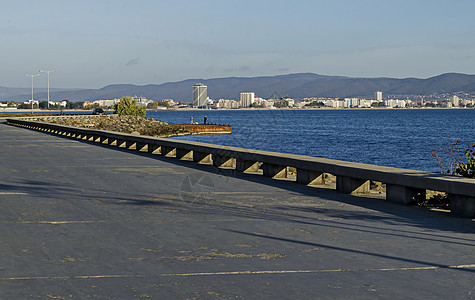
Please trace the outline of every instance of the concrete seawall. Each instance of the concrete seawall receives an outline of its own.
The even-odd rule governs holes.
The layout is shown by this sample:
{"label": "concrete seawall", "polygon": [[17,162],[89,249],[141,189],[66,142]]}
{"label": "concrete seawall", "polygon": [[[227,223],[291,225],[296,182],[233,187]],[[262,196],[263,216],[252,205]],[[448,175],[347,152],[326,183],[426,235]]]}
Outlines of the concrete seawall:
{"label": "concrete seawall", "polygon": [[404,204],[411,204],[416,197],[424,197],[427,190],[439,191],[449,193],[451,200],[451,212],[457,216],[475,218],[475,179],[465,178],[420,171],[372,165],[305,156],[279,153],[216,145],[196,142],[140,136],[107,131],[86,129],[29,121],[25,119],[9,119],[8,123],[13,125],[50,132],[60,135],[73,138],[93,141],[104,144],[157,154],[182,160],[188,160],[200,164],[210,164],[216,167],[230,169],[240,172],[262,172],[263,176],[278,179],[289,178],[289,167],[296,169],[296,175],[293,179],[299,184],[308,185],[316,185],[324,183],[323,177],[328,173],[336,176],[336,191],[348,194],[370,194],[370,181],[376,181],[384,183],[387,187],[385,196],[387,200]]}

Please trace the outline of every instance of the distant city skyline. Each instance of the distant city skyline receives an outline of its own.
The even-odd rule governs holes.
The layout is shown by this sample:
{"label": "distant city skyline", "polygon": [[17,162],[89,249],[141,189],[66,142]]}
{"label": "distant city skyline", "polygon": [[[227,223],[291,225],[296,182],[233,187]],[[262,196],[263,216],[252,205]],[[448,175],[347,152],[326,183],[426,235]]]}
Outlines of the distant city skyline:
{"label": "distant city skyline", "polygon": [[[30,82],[23,74],[32,74],[42,69],[59,71],[51,75],[51,88],[100,88],[110,84],[126,83],[140,85],[174,82],[189,79],[204,79],[228,77],[248,77],[310,72],[325,75],[357,77],[427,78],[449,72],[475,74],[475,40],[472,14],[475,9],[475,2],[471,0],[444,1],[440,0],[397,1],[393,2],[370,0],[355,1],[333,0],[259,1],[241,0],[238,5],[233,1],[202,0],[198,2],[181,0],[143,1],[137,2],[115,0],[66,2],[59,0],[32,1],[20,0],[4,4],[0,13],[0,37],[2,41],[0,60],[0,86],[29,88]],[[47,76],[43,73],[35,82],[35,87],[42,88],[47,87]]]}

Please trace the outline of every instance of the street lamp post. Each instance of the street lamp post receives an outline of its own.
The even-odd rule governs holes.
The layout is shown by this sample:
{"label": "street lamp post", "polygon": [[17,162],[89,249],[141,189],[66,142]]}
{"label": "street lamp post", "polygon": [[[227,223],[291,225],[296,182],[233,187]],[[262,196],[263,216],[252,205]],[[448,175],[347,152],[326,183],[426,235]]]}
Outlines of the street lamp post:
{"label": "street lamp post", "polygon": [[25,74],[25,76],[27,76],[31,77],[32,83],[32,94],[31,103],[32,115],[33,113],[33,108],[34,98],[33,94],[34,82],[34,77],[40,76],[40,74],[35,74],[31,75]]}
{"label": "street lamp post", "polygon": [[57,72],[57,70],[39,70],[40,73],[44,72],[47,73],[48,81],[48,92],[47,107],[49,110],[50,94],[50,73]]}

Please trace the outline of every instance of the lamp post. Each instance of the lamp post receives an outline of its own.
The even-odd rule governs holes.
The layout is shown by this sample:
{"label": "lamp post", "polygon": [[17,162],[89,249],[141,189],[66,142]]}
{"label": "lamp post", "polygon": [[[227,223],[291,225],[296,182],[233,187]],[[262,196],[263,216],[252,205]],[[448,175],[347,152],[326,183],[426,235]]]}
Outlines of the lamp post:
{"label": "lamp post", "polygon": [[44,72],[47,73],[48,81],[48,92],[47,107],[49,110],[50,94],[50,73],[57,72],[57,70],[39,70],[40,73]]}
{"label": "lamp post", "polygon": [[40,76],[40,74],[35,74],[31,75],[25,74],[25,76],[27,76],[31,77],[32,83],[32,94],[31,105],[32,115],[33,113],[33,108],[34,98],[33,93],[34,81],[34,77]]}

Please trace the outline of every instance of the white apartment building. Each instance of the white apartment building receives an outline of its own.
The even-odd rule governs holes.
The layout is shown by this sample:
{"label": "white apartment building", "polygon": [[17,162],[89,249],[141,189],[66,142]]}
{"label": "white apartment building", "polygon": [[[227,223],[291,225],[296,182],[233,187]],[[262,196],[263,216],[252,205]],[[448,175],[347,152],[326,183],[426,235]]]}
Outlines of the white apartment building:
{"label": "white apartment building", "polygon": [[218,108],[231,109],[235,109],[240,107],[240,103],[238,101],[227,99],[220,99],[216,102],[215,107]]}
{"label": "white apartment building", "polygon": [[450,98],[450,102],[452,103],[453,107],[459,107],[460,102],[460,98],[457,96],[455,95]]}
{"label": "white apartment building", "polygon": [[33,101],[33,105],[34,104],[38,105],[39,103],[39,101],[37,100],[29,100],[22,103],[26,104],[30,104],[30,106]]}
{"label": "white apartment building", "polygon": [[287,97],[283,98],[282,100],[286,102],[289,107],[291,107],[295,106],[295,100],[291,98]]}
{"label": "white apartment building", "polygon": [[263,98],[255,96],[254,99],[254,103],[260,104],[259,105],[263,103],[263,101],[265,101]]}
{"label": "white apartment building", "polygon": [[374,100],[378,101],[379,102],[383,100],[383,95],[381,91],[376,91],[374,94]]}
{"label": "white apartment building", "polygon": [[163,99],[162,101],[166,103],[168,103],[169,106],[172,107],[170,106],[175,106],[177,103],[172,99]]}
{"label": "white apartment building", "polygon": [[116,104],[121,100],[119,99],[111,99],[107,100],[97,100],[93,102],[93,104],[97,104],[101,107],[111,107]]}
{"label": "white apartment building", "polygon": [[295,106],[299,108],[305,107],[307,105],[311,103],[310,101],[306,100],[305,101],[301,101],[296,103]]}
{"label": "white apartment building", "polygon": [[274,99],[270,98],[271,99],[263,100],[262,99],[262,103],[265,104],[266,108],[269,108],[274,107]]}
{"label": "white apartment building", "polygon": [[147,107],[147,106],[149,103],[153,103],[153,101],[141,96],[141,97],[134,96],[133,98],[132,96],[132,100],[136,100],[138,105],[140,106]]}
{"label": "white apartment building", "polygon": [[358,107],[361,108],[369,108],[371,107],[373,102],[375,102],[374,100],[370,99],[360,99]]}
{"label": "white apartment building", "polygon": [[405,108],[407,103],[406,104],[406,100],[390,99],[384,101],[385,106],[389,108]]}
{"label": "white apartment building", "polygon": [[332,99],[327,99],[329,100],[325,100],[321,101],[325,104],[326,107],[339,108],[343,108],[345,103],[344,100]]}
{"label": "white apartment building", "polygon": [[461,100],[461,104],[466,105],[464,106],[469,105],[473,105],[471,106],[475,105],[475,100]]}
{"label": "white apartment building", "polygon": [[250,107],[255,101],[255,93],[253,92],[245,92],[240,94],[240,99],[241,107]]}
{"label": "white apartment building", "polygon": [[359,105],[359,98],[346,98],[342,101],[344,101],[344,103],[343,107],[346,108],[351,108],[358,107]]}

